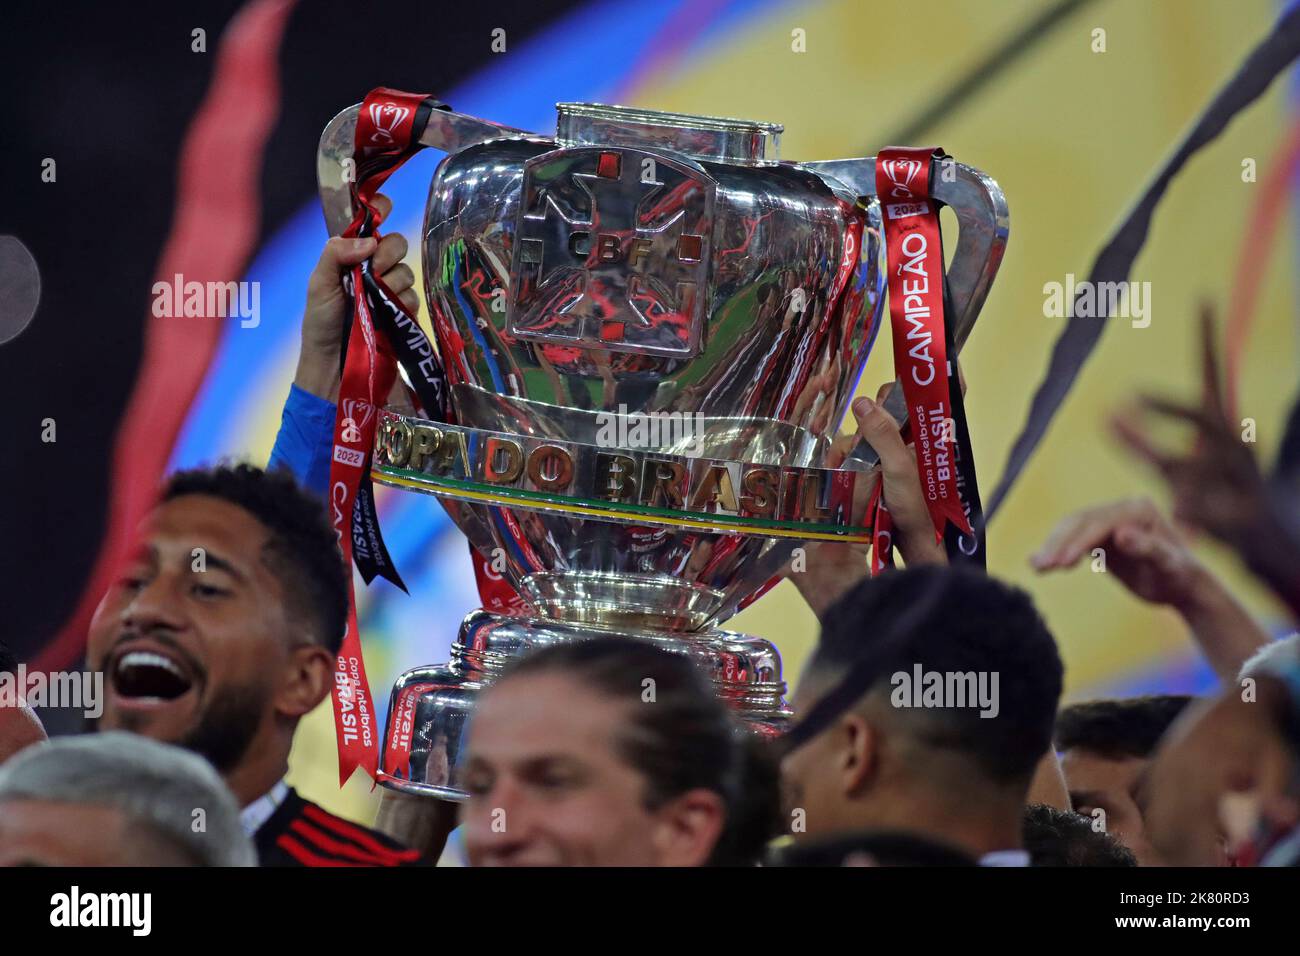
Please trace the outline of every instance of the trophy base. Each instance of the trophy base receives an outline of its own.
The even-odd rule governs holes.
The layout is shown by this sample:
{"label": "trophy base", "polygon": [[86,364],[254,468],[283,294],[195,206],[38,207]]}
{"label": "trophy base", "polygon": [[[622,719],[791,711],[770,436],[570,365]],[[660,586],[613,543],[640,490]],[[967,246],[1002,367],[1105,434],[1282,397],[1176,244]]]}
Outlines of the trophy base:
{"label": "trophy base", "polygon": [[751,731],[767,738],[783,734],[793,716],[784,699],[786,685],[782,679],[780,655],[772,643],[757,637],[717,629],[696,633],[620,629],[616,631],[548,619],[510,616],[479,610],[469,614],[462,623],[449,663],[410,669],[397,680],[392,692],[378,777],[380,785],[403,792],[459,802],[468,796],[459,786],[465,731],[478,694],[495,680],[512,661],[534,649],[616,633],[623,637],[648,641],[668,651],[687,655],[708,673],[717,694]]}

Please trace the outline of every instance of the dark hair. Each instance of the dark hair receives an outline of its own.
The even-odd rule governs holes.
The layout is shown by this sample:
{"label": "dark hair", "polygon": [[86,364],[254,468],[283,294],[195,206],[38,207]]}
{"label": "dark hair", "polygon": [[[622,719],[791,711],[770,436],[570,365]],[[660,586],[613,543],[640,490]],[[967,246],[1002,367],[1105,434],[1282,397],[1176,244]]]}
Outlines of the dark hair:
{"label": "dark hair", "polygon": [[769,865],[793,867],[813,867],[844,866],[856,853],[869,856],[873,865],[882,867],[975,866],[977,861],[965,851],[921,834],[899,831],[865,831],[816,840],[803,840],[785,845],[773,851],[769,859]]}
{"label": "dark hair", "polygon": [[1057,717],[1055,729],[1055,746],[1058,751],[1080,748],[1111,759],[1126,757],[1148,757],[1154,750],[1161,737],[1194,698],[1187,695],[1153,695],[1126,699],[1106,699],[1077,703],[1063,708]]}
{"label": "dark hair", "polygon": [[1134,867],[1138,865],[1133,852],[1107,833],[1094,830],[1091,819],[1080,814],[1041,804],[1028,806],[1024,811],[1022,832],[1025,846],[1030,854],[1031,866],[1054,867],[1062,866],[1077,867]]}
{"label": "dark hair", "polygon": [[16,656],[4,642],[0,640],[0,674],[16,674],[18,663]]}
{"label": "dark hair", "polygon": [[[725,802],[727,819],[709,863],[713,865],[752,865],[760,856],[767,841],[778,832],[780,809],[777,766],[758,737],[740,725],[717,697],[702,670],[687,657],[662,650],[643,640],[613,636],[587,639],[540,649],[517,662],[502,680],[519,675],[560,672],[606,696],[629,702],[629,719],[614,733],[619,755],[645,778],[644,805],[652,810],[681,794],[698,787],[718,793]],[[642,705],[645,679],[653,679],[653,705]]]}
{"label": "dark hair", "polygon": [[337,654],[346,631],[348,610],[348,573],[323,503],[300,487],[290,472],[283,470],[267,471],[245,464],[180,471],[171,476],[162,495],[163,502],[191,494],[219,498],[242,508],[258,520],[271,535],[262,557],[284,586],[291,611],[311,621],[321,643]]}
{"label": "dark hair", "polygon": [[[991,781],[999,784],[1029,779],[1050,744],[1054,716],[1062,687],[1063,667],[1053,638],[1026,592],[997,581],[974,569],[928,566],[889,572],[861,581],[825,613],[819,642],[807,667],[817,678],[837,680],[858,667],[868,675],[863,694],[887,689],[894,673],[912,674],[915,667],[944,674],[996,674],[998,679],[998,713],[985,718],[977,707],[897,708],[908,734],[926,746],[961,752]],[[917,624],[901,629],[891,625],[911,610]],[[924,601],[926,610],[914,610]]]}

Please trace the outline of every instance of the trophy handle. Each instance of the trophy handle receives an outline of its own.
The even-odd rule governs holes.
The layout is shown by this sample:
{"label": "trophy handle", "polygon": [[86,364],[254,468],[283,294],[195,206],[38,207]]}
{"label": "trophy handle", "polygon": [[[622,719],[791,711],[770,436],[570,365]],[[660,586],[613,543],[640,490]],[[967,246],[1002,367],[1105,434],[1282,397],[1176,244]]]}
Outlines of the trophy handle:
{"label": "trophy handle", "polygon": [[[1009,230],[1009,215],[1005,197],[997,182],[979,170],[961,163],[953,162],[931,180],[931,197],[954,209],[959,225],[958,241],[947,275],[953,310],[954,342],[959,353],[972,330],[1003,259]],[[802,167],[837,181],[859,197],[875,196],[875,157],[800,163]],[[879,456],[864,442],[860,442],[845,460],[868,466],[875,464]],[[884,406],[900,421],[906,421],[906,408],[901,388],[894,388]]]}
{"label": "trophy handle", "polygon": [[[329,235],[341,235],[353,218],[351,186],[355,173],[352,163],[356,125],[361,105],[356,104],[338,113],[325,128],[320,139],[317,158],[317,172],[319,193]],[[419,141],[422,145],[454,153],[474,145],[494,140],[528,138],[539,135],[442,108],[432,110],[424,132]]]}
{"label": "trophy handle", "polygon": [[[954,162],[931,181],[931,196],[954,210],[959,224],[958,243],[947,274],[954,313],[954,340],[959,351],[963,346],[973,327],[1002,261],[1009,231],[1009,216],[1005,197],[997,182],[979,170],[961,163]],[[819,161],[797,164],[818,174],[835,179],[859,196],[875,196],[875,157],[860,159]]]}

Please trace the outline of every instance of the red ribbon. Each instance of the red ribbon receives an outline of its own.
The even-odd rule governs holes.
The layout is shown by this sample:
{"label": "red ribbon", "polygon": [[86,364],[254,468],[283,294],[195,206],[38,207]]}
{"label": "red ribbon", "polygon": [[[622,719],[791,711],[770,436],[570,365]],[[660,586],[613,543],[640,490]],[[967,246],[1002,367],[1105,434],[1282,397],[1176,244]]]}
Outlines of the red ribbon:
{"label": "red ribbon", "polygon": [[471,546],[469,550],[473,564],[477,587],[483,607],[488,610],[511,616],[527,616],[532,613],[530,607],[519,595],[508,581],[492,567],[493,560],[481,553]]}
{"label": "red ribbon", "polygon": [[893,550],[893,526],[892,519],[884,502],[882,493],[883,475],[873,488],[867,509],[867,527],[872,529],[870,568],[871,575],[875,576],[888,567],[894,567]]}
{"label": "red ribbon", "polygon": [[[348,569],[353,563],[353,516],[359,487],[368,470],[379,410],[386,401],[397,375],[396,361],[386,341],[376,331],[374,317],[364,286],[367,275],[392,302],[401,303],[371,271],[369,262],[353,266],[347,281],[354,306],[337,406],[329,492],[332,522]],[[416,115],[429,96],[378,88],[365,97],[354,134],[358,181],[352,190],[356,215],[343,236],[350,238],[378,235],[379,216],[373,204],[374,196],[392,172],[420,147],[411,141]],[[340,787],[359,766],[374,779],[377,773],[379,751],[377,718],[365,670],[357,620],[354,588],[349,574],[349,609],[347,629],[337,660],[332,693],[339,758]]]}
{"label": "red ribbon", "polygon": [[[942,153],[932,148],[890,148],[879,151],[876,162],[877,194],[882,210],[887,251],[889,300],[896,371],[901,381],[916,453],[918,472],[936,533],[943,534],[947,521],[968,535],[973,533],[960,497],[955,452],[956,428],[950,390],[943,296],[943,257],[937,205],[929,196],[931,160]],[[873,522],[877,540],[882,533],[888,538],[873,541],[872,573],[891,563],[892,528],[878,484],[868,512]],[[884,553],[876,557],[877,543]]]}
{"label": "red ribbon", "polygon": [[411,780],[410,760],[416,707],[419,699],[426,692],[437,688],[437,684],[422,682],[409,685],[402,690],[394,704],[390,719],[392,730],[388,737],[383,765],[387,774],[399,779]]}

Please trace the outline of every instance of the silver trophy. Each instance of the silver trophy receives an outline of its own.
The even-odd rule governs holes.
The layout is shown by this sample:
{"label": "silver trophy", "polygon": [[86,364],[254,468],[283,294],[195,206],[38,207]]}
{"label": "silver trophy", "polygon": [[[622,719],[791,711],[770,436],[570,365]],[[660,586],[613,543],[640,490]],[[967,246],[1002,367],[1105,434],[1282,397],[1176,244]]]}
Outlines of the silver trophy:
{"label": "silver trophy", "polygon": [[[880,324],[886,277],[874,158],[797,163],[778,160],[780,125],[594,104],[559,103],[556,135],[540,135],[436,109],[420,141],[447,152],[431,184],[424,220],[423,275],[436,343],[447,370],[455,423],[440,423],[384,411],[372,464],[375,481],[435,495],[470,541],[523,600],[515,610],[475,610],[461,625],[450,663],[408,670],[394,686],[380,770],[384,786],[458,800],[462,736],[476,696],[510,661],[536,647],[610,633],[646,640],[695,659],[738,715],[759,733],[779,734],[790,719],[778,650],[766,640],[717,628],[785,568],[795,548],[816,540],[865,541],[862,484],[875,457],[864,444],[838,470],[819,467],[852,397]],[[998,184],[976,170],[953,161],[935,174],[932,195],[956,212],[960,236],[948,274],[957,346],[968,336],[1002,259],[1009,219]],[[332,120],[321,139],[317,168],[327,224],[338,235],[353,217],[349,189],[338,173],[351,156],[358,106]]]}

